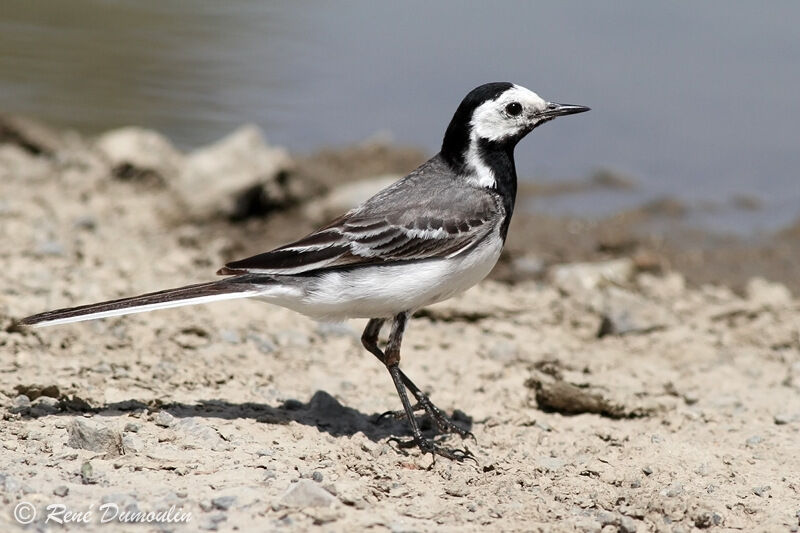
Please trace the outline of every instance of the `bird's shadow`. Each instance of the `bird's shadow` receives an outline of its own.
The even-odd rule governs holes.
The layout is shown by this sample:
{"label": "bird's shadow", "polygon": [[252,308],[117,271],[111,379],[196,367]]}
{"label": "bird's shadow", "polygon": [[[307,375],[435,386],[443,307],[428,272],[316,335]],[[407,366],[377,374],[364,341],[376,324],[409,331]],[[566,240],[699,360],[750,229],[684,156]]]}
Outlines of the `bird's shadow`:
{"label": "bird's shadow", "polygon": [[[124,413],[146,409],[151,410],[165,410],[177,418],[188,418],[253,419],[260,423],[284,425],[294,421],[301,424],[314,427],[335,437],[350,436],[360,433],[375,442],[391,437],[411,435],[406,420],[378,413],[368,414],[342,404],[327,392],[318,389],[306,403],[293,399],[287,399],[277,406],[251,402],[233,403],[223,400],[202,400],[192,404],[176,402],[155,402],[147,403],[137,400],[127,400],[94,407],[74,397],[61,397],[57,409],[44,410],[35,405],[11,410],[25,418],[37,418],[47,415],[74,415],[79,412],[92,412],[100,416],[118,416]],[[467,431],[471,431],[473,422],[471,417],[456,409],[453,416],[459,425]],[[427,416],[419,419],[422,431],[432,432],[434,428]]]}

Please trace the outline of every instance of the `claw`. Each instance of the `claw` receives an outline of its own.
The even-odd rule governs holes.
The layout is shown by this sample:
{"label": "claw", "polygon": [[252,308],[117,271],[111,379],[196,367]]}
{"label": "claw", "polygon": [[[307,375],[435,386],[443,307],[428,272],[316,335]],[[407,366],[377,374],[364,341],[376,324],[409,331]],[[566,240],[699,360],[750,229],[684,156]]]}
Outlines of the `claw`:
{"label": "claw", "polygon": [[408,455],[404,450],[415,446],[419,448],[423,455],[430,453],[435,463],[436,456],[440,456],[450,460],[461,462],[467,460],[471,460],[478,464],[474,454],[465,447],[464,449],[450,448],[443,447],[432,441],[425,439],[417,440],[413,438],[405,441],[395,437],[388,440],[397,444],[399,450],[405,455]]}

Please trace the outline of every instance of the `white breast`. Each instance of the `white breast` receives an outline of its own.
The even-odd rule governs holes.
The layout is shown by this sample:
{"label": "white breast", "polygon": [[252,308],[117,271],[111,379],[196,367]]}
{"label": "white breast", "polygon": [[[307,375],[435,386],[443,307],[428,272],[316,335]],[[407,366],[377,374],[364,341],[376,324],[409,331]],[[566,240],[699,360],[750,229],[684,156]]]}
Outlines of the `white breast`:
{"label": "white breast", "polygon": [[333,270],[293,281],[283,286],[272,287],[258,297],[262,299],[320,320],[343,320],[349,318],[388,318],[404,311],[412,311],[453,296],[467,289],[488,275],[498,260],[504,243],[498,234],[494,234],[472,249],[451,258],[364,267],[347,270]]}

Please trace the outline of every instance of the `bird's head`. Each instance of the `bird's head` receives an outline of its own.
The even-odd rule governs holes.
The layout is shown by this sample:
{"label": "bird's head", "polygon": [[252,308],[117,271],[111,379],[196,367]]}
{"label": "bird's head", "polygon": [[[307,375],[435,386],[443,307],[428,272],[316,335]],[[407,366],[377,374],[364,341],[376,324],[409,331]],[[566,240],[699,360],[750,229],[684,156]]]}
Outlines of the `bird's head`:
{"label": "bird's head", "polygon": [[512,153],[515,145],[536,127],[557,117],[589,111],[589,107],[548,102],[535,93],[521,86],[506,82],[495,82],[479,86],[468,93],[457,109],[447,129],[442,146],[442,156],[452,165],[462,171],[466,171],[471,159],[480,156],[476,151],[483,146]]}

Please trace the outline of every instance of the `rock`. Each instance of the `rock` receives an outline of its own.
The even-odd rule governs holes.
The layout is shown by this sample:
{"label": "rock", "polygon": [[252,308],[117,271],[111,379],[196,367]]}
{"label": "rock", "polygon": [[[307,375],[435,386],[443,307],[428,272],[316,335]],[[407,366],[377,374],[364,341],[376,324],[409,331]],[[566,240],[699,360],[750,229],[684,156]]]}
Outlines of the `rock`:
{"label": "rock", "polygon": [[281,498],[280,503],[285,506],[292,507],[327,507],[332,505],[338,500],[315,482],[305,479],[301,479],[289,488]]}
{"label": "rock", "polygon": [[678,482],[674,482],[669,486],[661,491],[660,490],[660,495],[666,497],[670,498],[678,496],[685,492],[683,484]]}
{"label": "rock", "polygon": [[153,422],[158,426],[166,428],[170,428],[176,424],[176,418],[168,412],[163,410],[156,413],[153,417]]}
{"label": "rock", "polygon": [[138,179],[155,178],[159,180],[169,181],[175,178],[179,171],[183,157],[171,144],[168,139],[156,132],[138,127],[126,127],[107,132],[96,140],[95,147],[109,164],[113,175],[122,179]]}
{"label": "rock", "polygon": [[652,414],[661,408],[657,405],[650,405],[639,400],[633,395],[626,396],[619,391],[612,393],[602,387],[579,383],[573,383],[559,376],[551,376],[539,371],[534,371],[533,375],[525,382],[525,386],[533,390],[536,402],[540,409],[553,411],[565,414],[594,413],[614,419],[647,416]]}
{"label": "rock", "polygon": [[122,438],[122,446],[125,453],[137,453],[141,452],[144,448],[143,441],[135,435],[129,434],[125,434]]}
{"label": "rock", "polygon": [[766,306],[784,306],[792,302],[792,292],[783,284],[772,282],[759,277],[749,279],[745,288],[745,296],[751,301],[758,304]]}
{"label": "rock", "polygon": [[124,454],[124,449],[122,443],[121,433],[108,425],[98,422],[94,420],[81,417],[82,418],[73,418],[67,427],[67,431],[69,436],[67,446],[74,448],[106,453],[109,456],[118,456]]}
{"label": "rock", "polygon": [[634,262],[628,258],[622,258],[603,262],[562,264],[551,267],[548,273],[549,280],[559,289],[567,293],[572,294],[588,291],[608,283],[623,284],[630,280],[634,272]]}
{"label": "rock", "polygon": [[237,331],[229,329],[224,329],[220,331],[220,338],[227,343],[236,345],[242,343],[242,338]]}
{"label": "rock", "polygon": [[245,125],[214,144],[199,149],[187,155],[183,171],[170,184],[179,195],[192,216],[202,217],[220,213],[233,217],[245,217],[258,211],[265,212],[272,208],[290,205],[305,195],[301,185],[288,178],[286,172],[291,166],[289,155],[284,149],[268,146],[260,129],[253,125]]}
{"label": "rock", "polygon": [[53,489],[53,494],[56,496],[63,497],[67,496],[69,492],[69,488],[68,487],[64,485],[60,485]]}
{"label": "rock", "polygon": [[0,144],[13,144],[34,155],[51,155],[65,146],[62,136],[56,131],[37,121],[25,117],[2,114],[0,118]]}
{"label": "rock", "polygon": [[43,396],[53,398],[59,398],[60,394],[59,388],[55,385],[18,385],[13,388],[18,394],[27,396],[32,401]]}
{"label": "rock", "polygon": [[236,501],[236,496],[228,495],[230,496],[222,496],[212,499],[211,503],[213,507],[219,510],[226,511],[230,509]]}
{"label": "rock", "polygon": [[774,416],[774,423],[777,425],[785,425],[793,422],[796,418],[795,416],[787,413],[779,413]]}
{"label": "rock", "polygon": [[686,281],[683,275],[677,272],[669,272],[661,276],[659,276],[647,272],[637,275],[636,281],[638,286],[646,296],[669,301],[673,300],[685,293],[686,289]]}
{"label": "rock", "polygon": [[542,257],[529,253],[521,256],[512,256],[512,267],[515,273],[521,276],[532,277],[537,277],[544,273],[546,269],[546,262]]}
{"label": "rock", "polygon": [[24,394],[20,394],[13,399],[12,404],[13,409],[21,409],[30,408],[31,404],[30,398]]}
{"label": "rock", "polygon": [[622,335],[630,333],[644,333],[663,328],[674,323],[675,319],[667,310],[634,293],[615,287],[609,287],[604,290],[599,306],[602,318],[597,337],[603,337],[607,335]]}
{"label": "rock", "polygon": [[305,214],[308,218],[319,222],[328,221],[355,207],[370,198],[375,194],[400,179],[401,175],[385,175],[343,184],[335,188],[322,198],[310,203],[305,209]]}
{"label": "rock", "polygon": [[637,529],[637,525],[636,521],[632,518],[627,516],[622,516],[619,521],[619,529],[620,533],[636,533]]}
{"label": "rock", "polygon": [[561,459],[553,457],[547,456],[540,456],[536,462],[538,469],[546,471],[555,471],[560,470],[564,466],[565,462]]}

